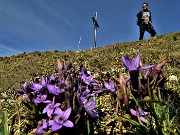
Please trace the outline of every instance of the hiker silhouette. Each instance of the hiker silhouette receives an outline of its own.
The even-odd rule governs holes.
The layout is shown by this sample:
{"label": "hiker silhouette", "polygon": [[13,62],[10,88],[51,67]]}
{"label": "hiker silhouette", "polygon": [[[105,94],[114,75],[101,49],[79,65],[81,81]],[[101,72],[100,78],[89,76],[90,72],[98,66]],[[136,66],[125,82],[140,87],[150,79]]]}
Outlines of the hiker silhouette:
{"label": "hiker silhouette", "polygon": [[140,33],[139,40],[142,40],[144,36],[145,31],[146,31],[151,34],[151,37],[153,37],[157,34],[155,30],[152,25],[152,22],[151,13],[148,9],[148,3],[143,3],[142,8],[144,9],[142,10],[136,15],[137,19],[137,24],[139,27]]}

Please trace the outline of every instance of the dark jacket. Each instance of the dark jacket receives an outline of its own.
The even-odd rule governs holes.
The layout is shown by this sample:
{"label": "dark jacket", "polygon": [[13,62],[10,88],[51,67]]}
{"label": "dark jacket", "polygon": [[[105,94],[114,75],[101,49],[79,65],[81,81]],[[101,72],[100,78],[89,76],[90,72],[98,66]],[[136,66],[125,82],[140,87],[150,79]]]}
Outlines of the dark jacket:
{"label": "dark jacket", "polygon": [[[137,22],[138,25],[143,24],[141,23],[145,20],[143,19],[142,18],[143,10],[139,12],[136,16],[138,21]],[[148,10],[144,11],[145,12],[149,12],[150,14],[149,21],[151,21],[152,23],[151,12]]]}

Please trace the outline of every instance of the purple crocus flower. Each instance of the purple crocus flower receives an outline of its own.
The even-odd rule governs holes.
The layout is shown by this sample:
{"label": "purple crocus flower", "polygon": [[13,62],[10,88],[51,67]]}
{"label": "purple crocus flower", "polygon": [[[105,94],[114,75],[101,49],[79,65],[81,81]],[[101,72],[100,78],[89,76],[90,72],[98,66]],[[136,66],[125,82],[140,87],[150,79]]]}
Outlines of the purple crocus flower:
{"label": "purple crocus flower", "polygon": [[46,121],[47,120],[42,120],[42,126],[38,127],[36,132],[33,133],[37,135],[42,135],[46,133],[47,132],[48,124]]}
{"label": "purple crocus flower", "polygon": [[90,85],[88,84],[92,83],[93,77],[92,75],[88,76],[87,76],[83,73],[82,72],[81,78],[84,83]]}
{"label": "purple crocus flower", "polygon": [[22,89],[16,89],[16,91],[18,95],[22,95],[28,93],[28,90],[30,86],[26,81],[22,86]]}
{"label": "purple crocus flower", "polygon": [[49,79],[51,81],[55,81],[55,79],[56,79],[54,75],[52,74]]}
{"label": "purple crocus flower", "polygon": [[82,65],[80,66],[80,70],[83,74],[84,73],[86,72],[86,68]]}
{"label": "purple crocus flower", "polygon": [[46,87],[47,83],[47,76],[45,79],[42,75],[41,80],[41,85],[44,87]]}
{"label": "purple crocus flower", "polygon": [[104,86],[109,90],[112,92],[115,92],[115,88],[113,82],[111,80],[108,84],[108,82],[104,82]]}
{"label": "purple crocus flower", "polygon": [[38,92],[43,90],[41,89],[43,88],[41,84],[37,83],[32,83],[32,85],[31,89],[32,89]]}
{"label": "purple crocus flower", "polygon": [[100,116],[96,113],[95,108],[96,102],[94,98],[93,100],[88,102],[88,100],[87,99],[83,97],[79,97],[79,100],[81,105],[89,115],[93,118],[97,118]]}
{"label": "purple crocus flower", "polygon": [[[154,65],[150,65],[141,67],[139,69],[140,61],[140,56],[139,54],[132,60],[130,60],[128,56],[124,56],[122,57],[122,61],[127,70],[129,71],[130,75],[130,79],[132,84],[132,88],[136,90],[138,90],[139,86],[139,82],[138,78],[139,74],[139,70],[144,70],[154,67]],[[133,94],[136,98],[135,93],[135,92],[133,92]]]}
{"label": "purple crocus flower", "polygon": [[79,98],[81,96],[87,98],[94,95],[94,94],[90,92],[92,91],[84,86],[79,86],[78,93]]}
{"label": "purple crocus flower", "polygon": [[47,83],[47,78],[45,78],[42,76],[41,80],[41,84],[37,83],[32,83],[32,85],[31,89],[32,89],[38,92],[42,91],[45,87],[46,89]]}
{"label": "purple crocus flower", "polygon": [[48,117],[50,117],[53,113],[54,109],[58,107],[59,105],[60,107],[60,103],[56,103],[55,105],[55,97],[53,97],[53,101],[51,103],[47,104],[48,105],[44,108],[43,112],[44,113],[42,114],[47,113]]}
{"label": "purple crocus flower", "polygon": [[64,92],[63,88],[62,90],[58,87],[55,85],[49,84],[48,83],[47,88],[49,91],[51,93],[55,95],[58,95],[62,92]]}
{"label": "purple crocus flower", "polygon": [[56,131],[62,128],[62,126],[68,127],[70,128],[74,126],[74,124],[69,120],[68,119],[70,115],[71,111],[71,108],[66,109],[68,110],[63,111],[59,108],[56,108],[54,112],[55,116],[54,114],[53,120],[50,120],[49,122],[49,126],[51,126],[51,130],[54,131]]}
{"label": "purple crocus flower", "polygon": [[22,89],[16,89],[17,94],[19,95],[23,95],[24,98],[26,102],[30,102],[30,98],[29,97],[31,94],[31,89],[29,89],[30,87],[30,83],[29,85],[26,81],[22,86]]}
{"label": "purple crocus flower", "polygon": [[127,69],[128,71],[139,70],[143,70],[148,69],[152,67],[154,67],[154,65],[142,66],[144,67],[139,68],[140,60],[140,56],[138,53],[135,58],[132,60],[130,60],[128,56],[124,56],[122,57],[122,61],[124,65]]}
{"label": "purple crocus flower", "polygon": [[88,97],[90,94],[90,90],[86,88],[84,88],[86,89],[79,94],[84,97]]}
{"label": "purple crocus flower", "polygon": [[46,100],[47,96],[48,95],[43,95],[39,94],[41,95],[37,95],[36,99],[34,99],[34,103],[51,103],[51,101],[50,100]]}
{"label": "purple crocus flower", "polygon": [[136,111],[132,109],[130,109],[131,114],[135,116],[138,116],[142,122],[143,121],[145,123],[147,123],[147,121],[144,116],[145,115],[149,114],[149,112],[143,112],[139,107],[137,111]]}

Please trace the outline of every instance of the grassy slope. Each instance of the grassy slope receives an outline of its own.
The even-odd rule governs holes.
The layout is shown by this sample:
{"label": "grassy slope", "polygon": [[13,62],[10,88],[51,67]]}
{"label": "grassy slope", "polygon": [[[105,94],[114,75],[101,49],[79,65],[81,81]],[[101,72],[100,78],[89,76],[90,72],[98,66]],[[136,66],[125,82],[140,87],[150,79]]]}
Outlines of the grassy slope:
{"label": "grassy slope", "polygon": [[[6,94],[10,96],[8,93],[14,88],[18,88],[22,82],[28,79],[28,81],[33,77],[39,75],[48,75],[52,73],[56,72],[57,60],[62,59],[76,63],[76,69],[82,63],[91,70],[96,70],[100,69],[104,71],[111,71],[122,67],[121,57],[126,54],[132,58],[137,54],[140,54],[143,65],[152,64],[156,63],[163,55],[169,54],[169,60],[165,67],[167,77],[173,74],[173,75],[180,76],[180,61],[179,63],[180,55],[180,32],[175,33],[171,33],[166,35],[163,35],[145,40],[141,41],[130,42],[122,43],[118,43],[111,45],[90,50],[82,51],[78,53],[72,51],[64,52],[55,51],[39,52],[26,53],[13,56],[9,57],[0,58],[0,92],[8,91]],[[175,89],[179,88],[176,81]],[[0,99],[2,98],[2,94],[0,94]],[[172,84],[171,87],[175,87]]]}

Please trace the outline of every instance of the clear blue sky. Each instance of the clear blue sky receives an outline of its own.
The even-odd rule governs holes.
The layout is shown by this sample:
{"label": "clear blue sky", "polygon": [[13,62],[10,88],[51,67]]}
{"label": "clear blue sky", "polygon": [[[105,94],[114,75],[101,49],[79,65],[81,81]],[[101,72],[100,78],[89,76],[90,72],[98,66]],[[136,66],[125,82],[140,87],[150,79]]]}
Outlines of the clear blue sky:
{"label": "clear blue sky", "polygon": [[[139,34],[139,30],[136,24],[136,15],[142,8],[142,2],[149,2],[149,9],[152,13],[153,25],[159,35],[180,31],[180,0],[149,0],[145,1],[139,0],[0,0],[0,56],[9,56],[20,53],[25,52],[56,50],[64,51],[65,50],[72,50],[74,51],[78,49],[78,43],[81,36],[82,38],[80,45],[80,49],[83,50],[90,49],[93,45],[93,25],[91,17],[94,16],[97,10],[98,16],[98,22],[100,27],[97,31],[97,47],[100,47],[120,42],[138,41]],[[149,38],[150,34],[146,33],[144,38]]]}

